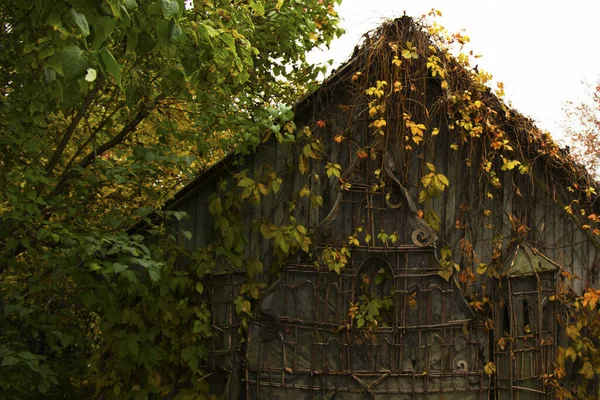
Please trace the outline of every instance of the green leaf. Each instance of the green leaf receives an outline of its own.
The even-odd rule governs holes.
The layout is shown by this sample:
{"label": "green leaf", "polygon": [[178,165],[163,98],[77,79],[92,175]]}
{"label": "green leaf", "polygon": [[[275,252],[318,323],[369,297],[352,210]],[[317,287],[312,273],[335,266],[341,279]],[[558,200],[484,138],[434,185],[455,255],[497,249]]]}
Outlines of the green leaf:
{"label": "green leaf", "polygon": [[3,366],[10,366],[19,363],[19,359],[13,356],[7,356],[5,357],[4,357],[1,364],[0,365]]}
{"label": "green leaf", "polygon": [[192,329],[192,333],[198,333],[202,332],[207,328],[206,323],[201,322],[203,321],[195,320]]}
{"label": "green leaf", "polygon": [[49,67],[44,67],[43,69],[44,73],[43,74],[44,80],[48,85],[56,80],[56,73],[57,71],[53,68]]}
{"label": "green leaf", "polygon": [[61,60],[62,58],[62,67],[66,80],[75,80],[84,77],[86,74],[89,63],[83,51],[75,45],[67,45],[62,51]]}
{"label": "green leaf", "polygon": [[258,274],[263,272],[263,264],[261,261],[257,260],[252,260],[247,263],[246,269],[247,273],[250,277],[253,277]]}
{"label": "green leaf", "polygon": [[128,348],[130,352],[134,355],[138,355],[139,351],[139,346],[136,339],[130,338],[128,340]]}
{"label": "green leaf", "polygon": [[111,36],[114,31],[116,27],[117,20],[112,17],[97,17],[91,22],[94,30],[92,45],[92,49],[100,49],[105,41]]}
{"label": "green leaf", "polygon": [[115,273],[116,274],[126,270],[127,268],[128,270],[128,265],[118,263],[114,263],[113,265],[113,269]]}
{"label": "green leaf", "polygon": [[91,263],[89,267],[89,270],[92,271],[96,271],[101,269],[101,266],[99,264],[95,263]]}
{"label": "green leaf", "polygon": [[131,18],[127,8],[123,3],[119,3],[118,13],[120,18],[124,25],[128,27],[131,26]]}
{"label": "green leaf", "polygon": [[138,9],[138,5],[136,1],[137,0],[122,0],[123,4],[128,11],[133,11]]}
{"label": "green leaf", "polygon": [[68,14],[69,18],[71,19],[78,29],[83,36],[83,37],[87,37],[90,33],[89,25],[86,17],[84,14],[75,12],[75,9],[71,9]]}
{"label": "green leaf", "polygon": [[218,215],[222,214],[223,211],[221,199],[220,197],[215,197],[214,199],[210,201],[209,206],[209,211],[211,215]]}
{"label": "green leaf", "polygon": [[201,282],[197,282],[195,286],[196,290],[201,294],[203,293],[204,287],[202,283]]}
{"label": "green leaf", "polygon": [[431,209],[426,212],[426,213],[424,217],[425,222],[429,225],[437,232],[439,232],[440,228],[440,218],[436,212],[432,209]]}
{"label": "green leaf", "polygon": [[20,351],[18,354],[20,357],[26,360],[34,360],[37,358],[36,355],[35,355],[28,351]]}
{"label": "green leaf", "polygon": [[149,269],[149,273],[150,277],[153,282],[157,282],[160,278],[161,269],[160,265],[151,265]]}
{"label": "green leaf", "polygon": [[170,42],[174,42],[179,41],[184,37],[183,35],[183,31],[180,25],[173,18],[169,23],[169,34]]}
{"label": "green leaf", "polygon": [[283,252],[285,254],[289,254],[289,244],[286,239],[287,238],[281,237],[280,242],[279,241],[280,248]]}
{"label": "green leaf", "polygon": [[161,9],[162,9],[165,19],[169,19],[174,17],[178,17],[180,9],[179,8],[179,3],[175,0],[160,0]]}
{"label": "green leaf", "polygon": [[142,55],[145,55],[151,52],[154,47],[156,46],[156,42],[154,38],[148,33],[144,31],[139,33],[138,38],[138,46],[140,51]]}
{"label": "green leaf", "polygon": [[107,72],[113,76],[117,84],[121,85],[121,68],[117,61],[108,49],[104,48],[100,51],[101,58],[103,62]]}
{"label": "green leaf", "polygon": [[367,310],[369,315],[373,318],[378,316],[380,315],[380,311],[378,306],[376,305],[374,301],[370,301],[367,306]]}
{"label": "green leaf", "polygon": [[246,177],[245,177],[238,182],[238,187],[247,187],[255,184],[255,181],[250,178]]}

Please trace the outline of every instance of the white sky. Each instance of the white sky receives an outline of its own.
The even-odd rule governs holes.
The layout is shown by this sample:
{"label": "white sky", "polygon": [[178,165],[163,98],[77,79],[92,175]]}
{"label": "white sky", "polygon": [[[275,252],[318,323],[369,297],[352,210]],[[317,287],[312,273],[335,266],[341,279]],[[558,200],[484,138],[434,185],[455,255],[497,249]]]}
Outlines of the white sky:
{"label": "white sky", "polygon": [[496,81],[504,81],[506,97],[520,112],[533,118],[541,129],[550,131],[555,138],[561,137],[561,125],[566,119],[562,110],[565,101],[585,100],[585,87],[581,84],[582,79],[593,84],[600,76],[600,32],[598,28],[600,16],[600,1],[572,0],[568,2],[528,0],[478,0],[437,0],[343,0],[342,5],[337,7],[346,34],[332,43],[330,50],[311,54],[309,58],[312,62],[321,62],[331,59],[335,59],[335,66],[346,61],[364,33],[380,25],[384,19],[402,16],[405,9],[409,16],[419,17],[435,7],[444,15],[435,19],[451,33],[463,28],[472,41],[467,49],[484,56],[476,60],[480,69],[491,73]]}

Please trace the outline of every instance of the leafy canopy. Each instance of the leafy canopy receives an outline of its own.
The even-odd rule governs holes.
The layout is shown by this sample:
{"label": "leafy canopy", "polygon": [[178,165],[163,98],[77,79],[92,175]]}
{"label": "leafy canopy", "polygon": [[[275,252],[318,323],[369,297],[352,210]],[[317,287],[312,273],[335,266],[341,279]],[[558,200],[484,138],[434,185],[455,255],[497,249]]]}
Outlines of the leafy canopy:
{"label": "leafy canopy", "polygon": [[204,340],[210,335],[206,305],[185,301],[203,290],[196,282],[210,267],[210,256],[200,263],[193,276],[174,269],[173,259],[146,246],[142,236],[123,233],[136,219],[143,218],[204,167],[233,148],[241,152],[252,151],[266,132],[280,132],[280,114],[273,105],[293,102],[310,84],[320,69],[306,64],[305,53],[340,34],[332,0],[196,0],[186,3],[182,0],[58,0],[0,1],[0,93],[0,398],[81,397],[94,388],[106,398],[143,397],[150,393],[169,393],[179,381],[195,382],[181,394],[197,395],[204,385],[200,365],[206,354]]}

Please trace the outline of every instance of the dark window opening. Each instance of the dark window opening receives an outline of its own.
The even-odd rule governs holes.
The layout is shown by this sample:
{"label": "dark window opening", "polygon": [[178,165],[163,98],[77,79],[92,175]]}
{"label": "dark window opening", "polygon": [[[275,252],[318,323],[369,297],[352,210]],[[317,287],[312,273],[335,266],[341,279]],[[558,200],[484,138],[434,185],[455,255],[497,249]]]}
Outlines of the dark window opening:
{"label": "dark window opening", "polygon": [[523,301],[523,330],[525,334],[527,334],[531,333],[530,319],[529,316],[529,304],[526,298]]}
{"label": "dark window opening", "polygon": [[510,317],[508,307],[505,304],[503,312],[502,336],[510,336],[511,334]]}

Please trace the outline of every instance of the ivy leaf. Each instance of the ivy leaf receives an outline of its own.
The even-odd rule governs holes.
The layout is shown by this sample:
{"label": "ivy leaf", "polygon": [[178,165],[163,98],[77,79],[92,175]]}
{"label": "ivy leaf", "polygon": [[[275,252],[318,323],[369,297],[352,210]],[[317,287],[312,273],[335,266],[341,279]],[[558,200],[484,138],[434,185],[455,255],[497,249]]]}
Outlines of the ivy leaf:
{"label": "ivy leaf", "polygon": [[247,187],[255,184],[255,181],[250,178],[246,177],[245,177],[238,182],[238,187]]}
{"label": "ivy leaf", "polygon": [[103,48],[100,53],[102,61],[103,62],[107,72],[113,76],[113,77],[119,86],[121,83],[121,73],[120,66],[114,57],[107,48]]}
{"label": "ivy leaf", "polygon": [[262,262],[258,260],[252,260],[247,263],[246,269],[247,273],[250,277],[253,277],[258,274],[263,272],[263,267],[264,269]]}
{"label": "ivy leaf", "polygon": [[588,380],[592,380],[594,377],[594,373],[592,365],[589,361],[586,361],[579,372],[584,378]]}
{"label": "ivy leaf", "polygon": [[73,22],[81,33],[83,37],[87,37],[90,33],[89,25],[86,17],[83,13],[78,13],[72,8],[68,14],[69,17]]}
{"label": "ivy leaf", "polygon": [[488,265],[484,263],[479,263],[478,267],[477,268],[477,273],[480,275],[482,275],[486,273],[488,268]]}
{"label": "ivy leaf", "polygon": [[368,303],[367,307],[367,311],[369,315],[373,318],[379,316],[380,314],[379,308],[377,304],[376,305],[374,301],[372,301]]}
{"label": "ivy leaf", "polygon": [[64,75],[66,80],[76,80],[86,75],[89,63],[83,51],[77,45],[67,45],[62,52],[62,62]]}
{"label": "ivy leaf", "polygon": [[452,268],[448,268],[446,269],[441,269],[438,271],[438,275],[442,277],[444,280],[449,281],[451,276],[452,276],[453,272]]}
{"label": "ivy leaf", "polygon": [[492,362],[490,362],[484,366],[484,370],[487,375],[490,376],[496,373],[496,367],[494,363]]}
{"label": "ivy leaf", "polygon": [[440,218],[438,214],[433,209],[429,209],[426,213],[424,218],[425,222],[429,225],[437,232],[439,232],[440,228]]}
{"label": "ivy leaf", "polygon": [[221,199],[220,197],[215,197],[209,204],[209,212],[213,215],[218,215],[222,214],[223,210],[222,206]]}

